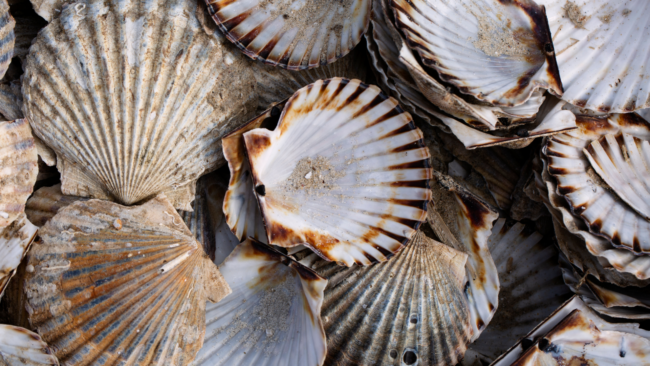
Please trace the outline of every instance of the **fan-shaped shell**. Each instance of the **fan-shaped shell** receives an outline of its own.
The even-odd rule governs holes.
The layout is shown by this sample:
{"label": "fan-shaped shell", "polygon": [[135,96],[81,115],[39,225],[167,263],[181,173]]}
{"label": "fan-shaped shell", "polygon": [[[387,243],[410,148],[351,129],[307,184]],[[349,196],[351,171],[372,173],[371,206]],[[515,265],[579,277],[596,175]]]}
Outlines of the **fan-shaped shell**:
{"label": "fan-shaped shell", "polygon": [[473,333],[469,317],[469,309],[463,293],[464,267],[467,255],[431,239],[419,231],[409,244],[388,261],[370,266],[355,266],[349,269],[318,259],[314,253],[302,260],[331,281],[325,291],[322,315],[328,342],[327,365],[455,365],[462,357]]}
{"label": "fan-shaped shell", "polygon": [[256,107],[254,80],[244,58],[224,40],[209,35],[203,30],[196,17],[196,2],[188,0],[156,0],[141,8],[132,0],[92,0],[78,13],[73,6],[65,7],[60,16],[38,34],[27,58],[23,80],[24,110],[37,135],[57,152],[59,169],[62,173],[62,190],[64,194],[115,200],[129,205],[164,192],[178,209],[190,210],[196,181],[200,175],[216,169],[223,161],[220,138],[239,123],[247,120]]}
{"label": "fan-shaped shell", "polygon": [[34,271],[27,271],[24,290],[27,294],[30,323],[52,347],[61,362],[72,365],[100,362],[106,365],[122,364],[145,365],[155,363],[180,365],[189,363],[201,346],[204,332],[205,300],[218,301],[231,291],[213,263],[208,258],[167,199],[161,195],[140,206],[126,207],[110,202],[97,200],[79,201],[59,211],[39,232],[42,242],[34,244],[27,263]]}
{"label": "fan-shaped shell", "polygon": [[426,204],[429,199],[428,180],[432,175],[428,160],[429,152],[423,145],[421,132],[394,99],[384,96],[378,87],[366,85],[357,80],[335,78],[317,82],[299,90],[286,104],[276,130],[256,129],[245,133],[244,137],[255,186],[270,243],[288,247],[304,243],[328,260],[338,261],[348,266],[355,262],[366,265],[378,261],[384,261],[406,244],[426,215]]}
{"label": "fan-shaped shell", "polygon": [[6,0],[2,0],[0,3],[0,78],[4,77],[13,56],[15,39],[14,31],[15,21],[9,11],[9,6]]}
{"label": "fan-shaped shell", "polygon": [[208,304],[206,310],[206,340],[193,365],[268,365],[281,366],[304,365],[321,365],[325,357],[326,347],[325,334],[320,317],[323,294],[327,281],[309,269],[263,244],[254,240],[248,239],[237,246],[220,267],[221,272],[233,291],[227,298],[217,304]]}
{"label": "fan-shaped shell", "polygon": [[28,366],[51,365],[59,365],[57,358],[52,355],[52,351],[38,334],[32,332],[26,329],[10,325],[0,325],[0,361],[3,365],[10,366]]}
{"label": "fan-shaped shell", "polygon": [[545,6],[556,52],[556,56],[565,92],[562,99],[574,105],[602,112],[624,113],[650,107],[650,80],[645,66],[650,62],[650,19],[647,15],[650,10],[650,5],[646,0],[616,1],[599,0],[589,1],[540,0],[536,2]]}
{"label": "fan-shaped shell", "polygon": [[271,2],[259,0],[206,0],[209,12],[226,36],[248,56],[254,59],[258,59],[270,64],[293,70],[312,68],[332,62],[350,52],[358,43],[368,25],[371,5],[371,0],[349,0],[336,2],[281,0]]}
{"label": "fan-shaped shell", "polygon": [[[650,123],[633,114],[627,115],[613,115],[606,119],[583,116],[577,118],[578,130],[554,136],[548,140],[543,150],[548,162],[548,172],[557,179],[557,193],[567,199],[574,214],[579,215],[586,222],[590,232],[603,237],[610,241],[616,247],[631,250],[638,254],[650,253],[650,222],[627,204],[621,195],[626,196],[623,185],[617,184],[611,187],[604,183],[594,171],[603,170],[589,163],[588,155],[594,156],[593,150],[592,142],[610,134],[629,134],[644,140],[650,140]],[[625,179],[632,179],[631,175]],[[648,196],[641,198],[647,200]],[[582,150],[587,149],[586,154]]]}
{"label": "fan-shaped shell", "polygon": [[562,95],[562,85],[555,58],[551,36],[543,9],[532,1],[524,0],[508,2],[492,0],[458,1],[434,0],[391,0],[390,5],[395,14],[396,25],[405,35],[408,46],[417,51],[425,65],[436,70],[444,82],[452,84],[462,92],[494,105],[511,107],[523,104],[539,89],[546,89],[557,95]]}
{"label": "fan-shaped shell", "polygon": [[36,147],[32,136],[31,129],[27,121],[22,119],[9,122],[0,122],[0,229],[4,228],[16,219],[24,210],[26,200],[32,192],[38,171],[38,159]]}
{"label": "fan-shaped shell", "polygon": [[14,274],[21,261],[27,252],[36,234],[37,228],[22,213],[17,219],[0,231],[0,297],[2,297],[10,279]]}

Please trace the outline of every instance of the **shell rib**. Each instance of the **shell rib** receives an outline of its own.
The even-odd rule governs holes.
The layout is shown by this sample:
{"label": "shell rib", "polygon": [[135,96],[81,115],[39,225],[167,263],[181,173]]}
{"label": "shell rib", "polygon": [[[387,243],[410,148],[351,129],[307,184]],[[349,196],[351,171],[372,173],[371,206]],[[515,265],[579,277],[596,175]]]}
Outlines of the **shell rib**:
{"label": "shell rib", "polygon": [[247,120],[256,107],[253,78],[244,58],[227,41],[208,35],[202,28],[195,15],[196,3],[189,0],[151,0],[143,3],[132,0],[91,0],[78,15],[76,6],[66,6],[60,16],[43,29],[36,38],[27,58],[23,80],[24,111],[38,136],[57,153],[63,194],[114,200],[124,204],[132,204],[164,192],[178,209],[190,210],[196,181],[200,175],[216,169],[223,161],[220,138],[239,123]]}
{"label": "shell rib", "polygon": [[9,6],[6,0],[0,0],[0,79],[5,75],[13,56],[15,40],[14,29],[16,23],[9,10]]}
{"label": "shell rib", "polygon": [[22,119],[9,122],[0,122],[0,230],[15,220],[24,210],[27,199],[32,192],[38,172],[38,160],[37,151],[28,121]]}
{"label": "shell rib", "polygon": [[650,10],[650,3],[644,0],[620,1],[594,0],[590,1],[538,0],[537,3],[545,6],[556,52],[556,56],[565,92],[562,98],[571,104],[597,111],[613,113],[626,113],[650,107],[650,81],[646,67],[650,60],[650,19],[647,15]]}
{"label": "shell rib", "polygon": [[326,347],[325,334],[320,317],[323,294],[327,282],[311,270],[283,255],[262,243],[248,239],[237,246],[220,267],[221,272],[233,291],[227,298],[217,304],[208,304],[206,310],[206,336],[204,344],[193,365],[256,365],[265,366],[321,365],[325,357]]}
{"label": "shell rib", "polygon": [[408,113],[402,111],[395,100],[384,96],[377,87],[365,85],[359,81],[334,78],[312,84],[296,92],[286,104],[276,130],[256,129],[245,133],[244,137],[255,186],[270,243],[287,247],[303,243],[327,259],[341,262],[347,266],[356,263],[367,265],[377,261],[384,261],[407,243],[426,216],[426,204],[429,199],[428,180],[432,175],[428,160],[430,155],[422,141],[423,134],[413,123]]}
{"label": "shell rib", "polygon": [[[594,156],[592,142],[598,140],[603,136],[613,134],[629,134],[643,140],[650,140],[650,124],[633,113],[624,115],[613,115],[606,119],[578,115],[577,122],[579,129],[565,134],[555,135],[548,140],[543,150],[548,162],[548,172],[557,179],[557,193],[567,199],[574,214],[579,215],[587,224],[589,231],[610,241],[614,247],[627,249],[637,254],[650,254],[650,222],[623,201],[630,196],[625,192],[625,185],[619,184],[610,187],[599,179],[583,150],[586,148],[588,153]],[[636,204],[641,204],[649,197],[643,197]],[[614,192],[622,192],[619,196]],[[625,179],[632,179],[631,175]],[[628,153],[633,154],[632,150]]]}
{"label": "shell rib", "polygon": [[417,51],[425,65],[436,70],[443,81],[454,85],[462,92],[494,105],[510,107],[523,104],[539,89],[546,89],[556,95],[562,95],[562,87],[555,57],[551,38],[543,8],[528,0],[521,0],[504,3],[496,0],[453,1],[439,0],[391,0],[390,5],[395,14],[396,25],[405,35],[408,46]]}
{"label": "shell rib", "polygon": [[348,269],[325,261],[312,254],[301,260],[330,280],[325,292],[322,315],[328,342],[327,365],[391,365],[395,364],[454,365],[462,358],[472,335],[468,306],[463,293],[464,266],[467,259],[467,255],[431,239],[419,231],[409,244],[388,261],[370,266],[354,266]]}
{"label": "shell rib", "polygon": [[85,201],[87,198],[63,195],[61,191],[61,185],[59,184],[49,187],[43,187],[37,190],[27,201],[25,211],[26,216],[32,223],[38,227],[44,226],[50,219],[56,215],[59,210],[70,205],[75,202],[80,200]]}
{"label": "shell rib", "polygon": [[32,332],[26,329],[10,325],[0,325],[0,363],[7,366],[29,366],[52,365],[59,365],[57,358],[52,354],[53,352],[38,334]]}
{"label": "shell rib", "polygon": [[15,273],[17,268],[28,250],[36,234],[38,228],[27,219],[23,213],[19,217],[8,226],[0,230],[0,298],[1,298],[11,278]]}
{"label": "shell rib", "polygon": [[184,365],[189,363],[201,347],[204,331],[204,315],[206,300],[218,301],[229,293],[230,289],[212,262],[207,257],[166,198],[161,195],[140,206],[126,207],[110,202],[97,200],[79,201],[61,210],[38,232],[43,242],[34,244],[27,263],[34,271],[26,273],[25,290],[27,295],[30,323],[53,348],[60,361],[68,365],[85,365],[90,363],[145,365],[154,363]]}
{"label": "shell rib", "polygon": [[225,35],[248,56],[276,66],[293,70],[312,68],[331,63],[349,53],[358,43],[368,25],[371,5],[371,0],[319,1],[307,1],[281,0],[270,2],[259,0],[206,0],[208,11]]}

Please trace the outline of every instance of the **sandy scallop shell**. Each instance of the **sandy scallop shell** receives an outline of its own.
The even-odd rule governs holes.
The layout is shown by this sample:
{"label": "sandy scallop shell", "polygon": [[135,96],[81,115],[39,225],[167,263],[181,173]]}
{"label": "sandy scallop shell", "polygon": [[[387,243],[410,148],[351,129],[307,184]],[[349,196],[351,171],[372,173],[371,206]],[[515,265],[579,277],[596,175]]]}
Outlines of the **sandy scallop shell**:
{"label": "sandy scallop shell", "polygon": [[51,365],[59,365],[57,358],[53,355],[51,350],[38,334],[32,332],[26,329],[10,325],[0,325],[0,363],[7,366],[28,366]]}
{"label": "sandy scallop shell", "polygon": [[26,200],[32,192],[38,171],[38,156],[31,129],[27,121],[22,119],[9,122],[0,122],[0,229],[4,228],[16,219],[24,210]]}
{"label": "sandy scallop shell", "polygon": [[255,186],[270,243],[287,247],[304,243],[328,260],[335,260],[349,267],[353,262],[366,265],[379,261],[384,261],[407,243],[426,216],[426,204],[429,199],[428,180],[432,174],[428,160],[430,154],[422,142],[423,134],[414,124],[409,115],[398,106],[396,100],[384,96],[378,87],[365,85],[358,80],[335,78],[317,82],[299,90],[286,103],[276,130],[256,129],[245,133],[244,137]]}
{"label": "sandy scallop shell", "polygon": [[[650,124],[635,114],[612,115],[608,118],[598,118],[586,116],[577,116],[578,130],[550,137],[543,150],[548,163],[548,172],[557,179],[557,193],[567,199],[574,214],[579,215],[587,224],[589,231],[608,240],[616,247],[630,250],[637,254],[650,254],[650,221],[646,219],[645,213],[650,213],[647,203],[650,199],[642,181],[635,182],[635,170],[643,168],[638,161],[645,159],[645,152],[639,151],[633,137],[647,142],[650,138]],[[626,147],[628,158],[623,158],[620,148],[616,140],[606,135],[629,135]],[[604,142],[608,146],[607,151],[617,163],[619,171],[612,164],[611,159],[603,149]],[[626,174],[625,179],[611,175]],[[626,160],[635,165],[631,169]],[[632,208],[627,202],[635,202]],[[641,212],[634,208],[640,206]]]}
{"label": "sandy scallop shell", "polygon": [[650,361],[648,354],[650,350],[650,332],[640,329],[638,324],[629,323],[613,324],[602,319],[586,306],[579,298],[574,296],[557,310],[523,339],[491,365],[497,366],[550,365],[584,364],[595,365],[647,365]]}
{"label": "sandy scallop shell", "polygon": [[590,1],[538,0],[537,3],[545,6],[556,52],[556,56],[565,92],[562,98],[574,105],[598,111],[614,113],[624,113],[650,107],[650,81],[646,67],[650,60],[650,19],[647,15],[650,10],[650,4],[644,0],[620,1],[594,0]]}
{"label": "sandy scallop shell", "polygon": [[248,56],[270,64],[293,70],[312,68],[331,63],[350,52],[360,41],[368,25],[371,6],[371,0],[349,0],[337,2],[329,1],[306,1],[284,0],[271,1],[255,0],[206,0],[209,12],[226,36]]}
{"label": "sandy scallop shell", "polygon": [[9,225],[0,230],[0,297],[2,297],[10,279],[15,273],[16,269],[27,252],[36,234],[38,228],[27,219],[24,214],[22,214]]}
{"label": "sandy scallop shell", "polygon": [[33,244],[28,263],[34,270],[27,272],[25,281],[30,323],[51,346],[62,363],[73,365],[100,362],[106,365],[120,364],[145,365],[154,363],[167,364],[188,364],[200,348],[203,340],[205,300],[218,301],[229,293],[230,289],[213,263],[208,258],[167,199],[161,195],[140,206],[126,207],[110,202],[97,200],[79,201],[59,211],[38,233],[43,242]]}
{"label": "sandy scallop shell", "polygon": [[328,342],[327,365],[455,365],[464,354],[473,332],[469,317],[469,309],[463,292],[464,266],[468,256],[418,232],[409,244],[388,261],[370,266],[354,266],[348,269],[323,260],[313,253],[300,261],[309,265],[320,274],[330,280],[325,292],[322,315]]}
{"label": "sandy scallop shell", "polygon": [[461,92],[495,105],[511,107],[523,104],[539,89],[546,89],[557,95],[562,95],[562,86],[553,49],[553,44],[543,8],[532,1],[501,2],[496,0],[453,1],[443,0],[390,0],[390,6],[395,14],[396,25],[404,33],[408,46],[417,51],[425,65],[436,70],[444,82],[454,85]]}
{"label": "sandy scallop shell", "polygon": [[188,0],[156,0],[141,8],[132,0],[92,0],[78,13],[73,6],[66,6],[61,14],[38,34],[27,58],[23,80],[24,110],[37,135],[57,152],[59,169],[62,173],[62,190],[64,194],[115,200],[125,204],[133,204],[164,191],[176,208],[190,210],[196,181],[200,175],[216,169],[223,161],[220,138],[239,123],[248,119],[256,107],[254,80],[245,60],[227,41],[207,34],[196,19],[196,3]]}
{"label": "sandy scallop shell", "polygon": [[14,31],[15,21],[9,11],[9,6],[6,0],[1,0],[0,3],[0,78],[2,78],[5,74],[13,56],[15,39]]}
{"label": "sandy scallop shell", "polygon": [[250,239],[240,243],[220,267],[220,271],[232,289],[232,293],[220,303],[206,305],[206,335],[203,347],[192,365],[322,365],[326,351],[326,341],[320,316],[323,294],[327,281],[308,268],[262,243]]}

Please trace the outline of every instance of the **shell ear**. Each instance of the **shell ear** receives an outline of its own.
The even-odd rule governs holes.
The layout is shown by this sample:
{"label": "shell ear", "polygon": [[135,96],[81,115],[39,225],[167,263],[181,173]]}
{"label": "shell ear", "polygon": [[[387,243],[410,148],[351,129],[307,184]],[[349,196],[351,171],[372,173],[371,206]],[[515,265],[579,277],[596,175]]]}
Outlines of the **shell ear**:
{"label": "shell ear", "polygon": [[202,260],[204,271],[201,272],[205,275],[204,282],[204,288],[208,300],[214,303],[218,302],[233,292],[215,264],[210,259],[207,255],[202,257]]}

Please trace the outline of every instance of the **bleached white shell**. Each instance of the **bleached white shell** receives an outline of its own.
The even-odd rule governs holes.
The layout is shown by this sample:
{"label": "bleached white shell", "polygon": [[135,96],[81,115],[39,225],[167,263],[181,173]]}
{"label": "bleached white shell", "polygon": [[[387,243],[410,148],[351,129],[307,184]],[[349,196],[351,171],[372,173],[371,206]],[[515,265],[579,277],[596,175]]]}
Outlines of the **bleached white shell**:
{"label": "bleached white shell", "polygon": [[[594,155],[592,142],[606,135],[629,134],[643,140],[650,140],[650,124],[635,114],[623,114],[600,119],[586,116],[578,116],[578,130],[550,137],[543,149],[548,163],[548,172],[557,179],[557,193],[567,199],[573,212],[584,220],[591,232],[608,240],[616,247],[633,251],[637,254],[650,253],[650,221],[647,220],[624,201],[632,195],[625,192],[625,182],[609,179],[616,184],[612,188],[601,182],[594,170],[603,172],[603,168],[593,167],[583,149],[593,157]],[[635,204],[640,205],[650,198],[643,197]],[[638,278],[649,278],[649,272]],[[626,176],[625,181],[632,179],[632,176]],[[603,163],[602,159],[598,158],[595,162]]]}
{"label": "bleached white shell", "polygon": [[432,174],[428,164],[429,152],[423,145],[422,133],[414,124],[409,115],[397,105],[397,101],[382,94],[379,88],[366,85],[357,80],[336,78],[317,82],[299,90],[287,101],[276,130],[256,129],[245,133],[244,137],[255,186],[270,243],[287,247],[304,243],[328,260],[334,260],[349,266],[354,263],[367,265],[377,261],[385,261],[411,238],[426,214],[426,204],[430,197],[428,181]]}
{"label": "bleached white shell", "polygon": [[553,50],[551,36],[542,7],[531,1],[505,2],[494,0],[459,0],[455,1],[441,0],[391,0],[390,5],[395,14],[396,25],[405,35],[408,46],[417,51],[425,65],[436,70],[444,82],[452,84],[462,92],[494,105],[511,107],[523,104],[539,89],[547,89],[557,95],[562,95],[562,87]]}
{"label": "bleached white shell", "polygon": [[220,271],[232,289],[232,293],[219,303],[206,305],[206,335],[203,347],[192,365],[257,365],[282,366],[305,365],[322,365],[326,351],[326,342],[320,315],[326,281],[311,270],[261,243],[249,240],[240,243],[220,267]]}
{"label": "bleached white shell", "polygon": [[32,332],[26,329],[10,325],[0,325],[0,363],[7,366],[29,366],[52,365],[59,365],[57,358],[51,354],[54,353],[41,338],[38,334]]}
{"label": "bleached white shell", "polygon": [[27,120],[21,119],[9,122],[0,122],[0,230],[12,222],[24,211],[26,200],[32,192],[38,171],[38,161],[37,150],[32,136],[32,132]]}
{"label": "bleached white shell", "polygon": [[[224,134],[249,118],[257,104],[254,90],[254,80],[244,57],[225,40],[206,34],[196,18],[196,2],[188,0],[154,0],[141,7],[136,0],[93,0],[88,3],[65,7],[60,16],[38,34],[27,58],[23,79],[24,111],[38,136],[57,153],[63,194],[114,200],[129,205],[164,192],[178,209],[190,210],[196,181],[200,175],[214,170],[224,162],[219,141]],[[85,5],[80,13],[76,11],[79,5]]]}
{"label": "bleached white shell", "polygon": [[249,57],[274,65],[293,70],[312,68],[332,62],[345,55],[357,45],[368,25],[371,0],[317,1],[278,0],[271,2],[259,0],[207,0],[208,10],[225,35]]}
{"label": "bleached white shell", "polygon": [[231,291],[215,266],[208,258],[167,199],[161,195],[140,206],[125,207],[115,203],[100,200],[78,201],[60,210],[38,233],[43,242],[33,244],[28,263],[34,270],[26,272],[25,291],[27,295],[30,323],[52,347],[60,361],[68,365],[86,364],[100,362],[105,365],[129,364],[134,365],[167,364],[188,365],[200,349],[203,339],[206,300],[218,301]]}
{"label": "bleached white shell", "polygon": [[537,3],[546,7],[546,13],[553,38],[557,60],[564,88],[562,99],[574,105],[597,111],[615,113],[626,113],[650,107],[650,80],[646,66],[650,61],[650,3],[644,0],[618,1],[599,0],[581,1],[553,0],[538,0]]}
{"label": "bleached white shell", "polygon": [[1,298],[11,278],[14,274],[21,261],[27,252],[36,234],[38,228],[27,219],[24,214],[22,214],[9,225],[0,230],[0,298]]}

